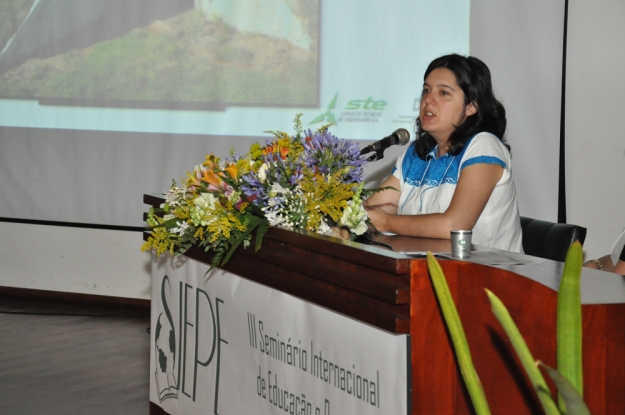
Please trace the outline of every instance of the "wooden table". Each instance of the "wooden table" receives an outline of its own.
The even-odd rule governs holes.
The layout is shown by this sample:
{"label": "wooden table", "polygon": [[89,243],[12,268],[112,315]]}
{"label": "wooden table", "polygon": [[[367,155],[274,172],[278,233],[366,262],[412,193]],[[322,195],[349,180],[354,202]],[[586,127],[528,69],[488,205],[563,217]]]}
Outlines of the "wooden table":
{"label": "wooden table", "polygon": [[[271,228],[263,240],[261,249],[257,254],[251,249],[239,249],[223,269],[393,333],[409,333],[411,337],[412,414],[471,414],[471,404],[459,373],[450,341],[431,284],[425,260],[391,250],[386,246],[367,245],[314,234]],[[476,263],[482,251],[497,254],[496,250],[478,247],[477,251],[469,262],[441,258],[440,261],[464,325],[476,368],[482,382],[493,413],[518,414],[542,414],[542,409],[506,336],[490,309],[484,288],[491,290],[506,304],[534,356],[551,366],[556,367],[556,317],[557,289],[563,264],[547,260],[534,260],[526,264],[506,264],[491,266]],[[592,414],[622,414],[625,407],[625,284],[623,276],[584,269],[582,279],[583,345],[585,398]],[[448,252],[450,241],[400,237],[378,237],[375,242],[387,244],[394,250]],[[210,264],[210,256],[198,249],[190,249],[186,256]],[[151,404],[151,414],[162,414],[160,407]],[[157,204],[159,200],[146,195],[146,204]]]}

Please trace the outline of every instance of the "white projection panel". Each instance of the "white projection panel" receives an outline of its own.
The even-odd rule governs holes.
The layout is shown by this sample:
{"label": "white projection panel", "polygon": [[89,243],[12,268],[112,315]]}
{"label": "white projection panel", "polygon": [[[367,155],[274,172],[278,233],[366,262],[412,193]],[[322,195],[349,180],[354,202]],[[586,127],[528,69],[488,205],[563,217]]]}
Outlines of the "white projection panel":
{"label": "white projection panel", "polygon": [[[22,1],[22,10],[0,10],[12,14],[12,27],[0,37],[0,111],[0,175],[3,179],[3,196],[0,200],[0,218],[9,218],[123,226],[142,226],[142,194],[166,191],[173,179],[180,179],[210,152],[227,158],[231,147],[243,153],[253,142],[268,139],[265,130],[292,131],[294,115],[301,113],[305,127],[315,129],[332,122],[335,136],[359,141],[383,138],[401,126],[413,131],[424,69],[433,58],[451,52],[467,54],[469,43],[469,1],[457,0],[434,2],[407,0],[390,2],[364,1],[275,0],[179,1],[157,0],[147,3],[137,0],[86,2],[75,0]],[[437,16],[446,15],[444,31],[438,30]]]}
{"label": "white projection panel", "polygon": [[[165,191],[173,179],[180,179],[210,152],[226,158],[232,148],[244,153],[252,142],[266,140],[265,130],[292,131],[292,118],[300,112],[305,127],[314,129],[332,122],[331,131],[340,138],[364,141],[382,138],[401,126],[413,132],[424,68],[434,57],[453,52],[481,57],[492,69],[495,91],[508,110],[508,138],[513,150],[513,166],[522,215],[555,221],[557,217],[557,194],[564,4],[557,2],[472,1],[451,0],[432,2],[407,0],[384,3],[374,1],[262,0],[153,2],[127,1],[83,2],[76,0],[24,1],[0,36],[0,169],[4,192],[0,202],[0,218],[70,222],[119,226],[142,226],[142,194]],[[375,182],[385,178],[396,152],[366,168]],[[252,5],[266,11],[251,19],[240,11],[255,10]]]}

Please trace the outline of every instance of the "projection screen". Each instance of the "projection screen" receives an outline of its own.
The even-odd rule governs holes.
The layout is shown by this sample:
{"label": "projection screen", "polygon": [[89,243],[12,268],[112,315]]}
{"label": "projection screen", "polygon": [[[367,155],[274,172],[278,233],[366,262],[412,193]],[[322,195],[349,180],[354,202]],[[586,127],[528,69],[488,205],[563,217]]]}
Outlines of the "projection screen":
{"label": "projection screen", "polygon": [[[433,58],[449,52],[469,54],[469,21],[480,20],[470,14],[469,0],[403,0],[384,3],[372,0],[323,1],[317,0],[91,0],[18,0],[0,3],[0,169],[3,190],[0,200],[0,218],[137,227],[142,225],[143,193],[163,193],[174,179],[180,179],[210,152],[226,158],[232,148],[243,153],[252,143],[271,138],[264,130],[292,131],[292,118],[300,112],[306,129],[332,123],[331,132],[341,138],[364,141],[382,138],[401,126],[413,132],[424,69]],[[525,126],[513,118],[519,84],[507,78],[506,62],[518,63],[511,48],[506,55],[487,53],[488,25],[478,27],[482,42],[475,48],[494,71],[495,88],[503,80],[503,99],[509,110],[513,150],[522,149],[515,161],[517,175],[525,154],[519,137]],[[480,0],[481,10],[497,16],[493,3]],[[396,150],[384,162],[370,168],[385,170]],[[520,192],[521,203],[532,198]]]}
{"label": "projection screen", "polygon": [[[292,131],[294,114],[301,113],[305,127],[315,129],[330,122],[335,136],[358,141],[382,138],[401,126],[413,131],[424,69],[433,58],[448,52],[468,54],[469,2],[458,0],[435,2],[407,0],[383,3],[371,0],[326,1],[312,0],[113,0],[25,0],[0,3],[1,29],[0,40],[0,175],[3,179],[3,196],[0,200],[0,218],[9,218],[123,226],[142,226],[143,193],[165,192],[173,179],[179,180],[211,151],[226,158],[232,148],[243,152],[254,142],[270,138],[266,130]],[[443,31],[436,16],[447,15]]]}

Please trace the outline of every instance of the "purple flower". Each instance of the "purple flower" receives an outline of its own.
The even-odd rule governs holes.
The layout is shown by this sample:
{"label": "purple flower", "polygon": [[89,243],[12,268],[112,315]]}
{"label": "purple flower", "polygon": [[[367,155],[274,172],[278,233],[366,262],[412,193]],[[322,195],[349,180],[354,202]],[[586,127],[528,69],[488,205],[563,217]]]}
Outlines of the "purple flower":
{"label": "purple flower", "polygon": [[341,140],[327,131],[313,133],[310,129],[306,132],[306,137],[303,141],[304,151],[302,157],[302,161],[306,166],[323,174],[343,171],[342,183],[355,183],[363,180],[363,165],[367,162],[360,157],[360,150],[358,145],[348,140]]}

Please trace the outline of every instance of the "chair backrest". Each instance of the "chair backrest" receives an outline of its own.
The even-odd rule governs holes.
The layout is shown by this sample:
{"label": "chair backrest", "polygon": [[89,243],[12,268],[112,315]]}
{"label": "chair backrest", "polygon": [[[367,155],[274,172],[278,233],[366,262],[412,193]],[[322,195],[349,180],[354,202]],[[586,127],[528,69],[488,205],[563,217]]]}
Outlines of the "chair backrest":
{"label": "chair backrest", "polygon": [[525,254],[563,262],[565,260],[569,247],[574,241],[578,240],[583,244],[585,240],[587,229],[573,224],[554,223],[525,217],[521,217],[522,237],[522,241],[523,249]]}

